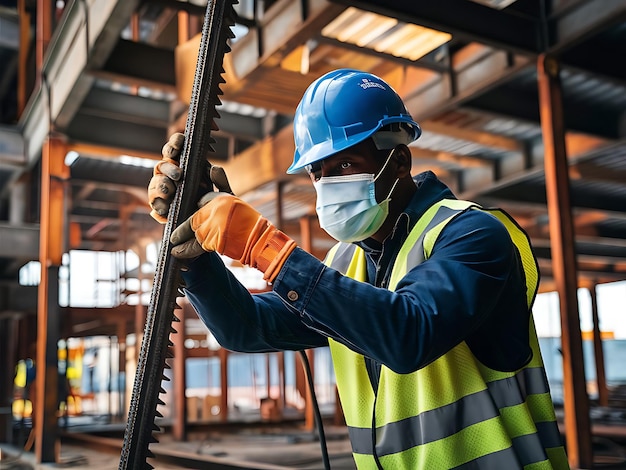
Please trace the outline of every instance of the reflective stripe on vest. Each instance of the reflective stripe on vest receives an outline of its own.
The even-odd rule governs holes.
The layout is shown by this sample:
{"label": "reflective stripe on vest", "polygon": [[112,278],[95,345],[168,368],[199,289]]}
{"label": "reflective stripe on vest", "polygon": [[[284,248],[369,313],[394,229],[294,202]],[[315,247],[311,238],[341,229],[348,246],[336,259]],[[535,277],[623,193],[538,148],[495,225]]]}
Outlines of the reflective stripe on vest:
{"label": "reflective stripe on vest", "polygon": [[[333,340],[329,340],[340,396],[357,466],[361,468],[376,468],[379,462],[382,467],[397,469],[492,469],[568,469],[568,465],[557,424],[532,317],[529,324],[533,358],[527,366],[515,372],[501,372],[486,367],[477,360],[464,342],[424,368],[409,374],[397,374],[382,365],[377,397],[371,386],[363,357]],[[393,290],[406,272],[429,257],[438,236],[448,222],[465,210],[481,208],[466,201],[444,200],[430,208],[418,221],[401,249],[394,265],[389,289]],[[502,221],[519,251],[526,275],[528,305],[532,306],[538,285],[538,269],[527,236],[504,212],[480,209],[490,213]],[[358,246],[340,243],[331,250],[325,262],[345,275],[362,281],[366,280],[365,254]],[[371,428],[375,416],[375,433]]]}

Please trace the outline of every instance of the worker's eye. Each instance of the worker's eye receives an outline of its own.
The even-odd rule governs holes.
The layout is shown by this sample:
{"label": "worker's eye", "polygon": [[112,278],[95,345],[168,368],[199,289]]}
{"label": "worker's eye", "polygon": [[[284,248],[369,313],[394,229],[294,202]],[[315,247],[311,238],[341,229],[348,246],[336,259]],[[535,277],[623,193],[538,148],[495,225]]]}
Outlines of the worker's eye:
{"label": "worker's eye", "polygon": [[348,161],[342,161],[339,166],[341,170],[345,170],[350,168],[353,165]]}

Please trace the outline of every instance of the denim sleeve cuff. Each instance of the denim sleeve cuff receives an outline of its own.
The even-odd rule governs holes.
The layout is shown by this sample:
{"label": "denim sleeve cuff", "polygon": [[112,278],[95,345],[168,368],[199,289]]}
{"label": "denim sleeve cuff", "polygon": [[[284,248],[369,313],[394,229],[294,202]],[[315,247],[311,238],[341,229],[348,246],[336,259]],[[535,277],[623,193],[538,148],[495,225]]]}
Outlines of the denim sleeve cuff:
{"label": "denim sleeve cuff", "polygon": [[273,285],[273,289],[287,305],[296,310],[302,316],[308,302],[326,266],[319,260],[310,254],[299,248],[296,248],[287,259]]}

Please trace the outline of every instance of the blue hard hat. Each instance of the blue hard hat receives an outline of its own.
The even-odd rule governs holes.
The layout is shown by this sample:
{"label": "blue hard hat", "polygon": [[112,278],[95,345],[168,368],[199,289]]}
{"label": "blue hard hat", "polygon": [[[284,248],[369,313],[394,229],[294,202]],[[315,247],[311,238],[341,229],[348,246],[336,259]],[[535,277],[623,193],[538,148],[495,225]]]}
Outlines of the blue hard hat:
{"label": "blue hard hat", "polygon": [[421,129],[408,112],[399,95],[382,79],[372,74],[350,69],[340,69],[328,73],[314,81],[307,89],[297,107],[294,119],[294,139],[296,148],[293,162],[286,172],[292,174],[308,165],[328,157],[367,139],[384,126],[394,123],[404,123],[403,127],[409,134],[408,142],[415,140],[421,135]]}

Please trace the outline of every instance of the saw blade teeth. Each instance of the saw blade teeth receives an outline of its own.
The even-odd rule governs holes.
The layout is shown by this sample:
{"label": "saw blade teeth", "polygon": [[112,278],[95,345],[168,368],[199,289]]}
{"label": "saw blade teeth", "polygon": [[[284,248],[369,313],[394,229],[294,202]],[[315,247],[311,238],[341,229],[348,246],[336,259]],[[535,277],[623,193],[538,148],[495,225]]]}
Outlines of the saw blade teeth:
{"label": "saw blade teeth", "polygon": [[[165,375],[167,369],[171,369],[174,347],[169,335],[177,334],[184,339],[184,328],[173,328],[172,323],[181,321],[176,310],[184,308],[177,303],[177,298],[185,295],[181,271],[189,269],[182,263],[174,263],[169,267],[165,264],[169,257],[168,250],[163,250],[156,270],[154,283],[160,287],[166,273],[175,276],[177,282],[167,282],[167,288],[160,288],[158,300],[155,304],[152,299],[147,314],[143,341],[137,366],[139,380],[133,390],[129,412],[129,417],[122,454],[122,460],[126,459],[126,466],[120,466],[120,470],[149,469],[156,468],[146,460],[156,458],[145,440],[140,440],[141,449],[132,450],[134,431],[138,430],[146,438],[150,434],[151,442],[160,442],[148,431],[159,432],[165,431],[154,422],[164,416],[157,408],[167,405],[159,396],[167,393],[163,385],[173,379]],[[211,131],[220,131],[216,122],[221,116],[217,108],[222,104],[223,91],[221,85],[226,83],[224,60],[224,55],[232,50],[232,39],[236,37],[234,27],[239,17],[234,7],[240,0],[226,0],[217,4],[217,10],[208,9],[203,27],[196,73],[194,80],[185,135],[202,143],[196,147],[185,145],[185,152],[192,154],[180,162],[185,174],[198,175],[204,168],[206,158],[209,152],[215,153],[216,139],[211,136]],[[136,386],[140,382],[148,382],[149,390],[157,390],[156,405],[144,414],[142,411],[148,398],[142,396],[143,386]],[[183,199],[183,188],[191,184],[181,186],[172,204],[178,215]],[[163,238],[168,237],[175,224],[169,221]],[[157,371],[153,366],[161,367]],[[169,321],[169,325],[162,323]]]}

